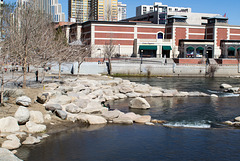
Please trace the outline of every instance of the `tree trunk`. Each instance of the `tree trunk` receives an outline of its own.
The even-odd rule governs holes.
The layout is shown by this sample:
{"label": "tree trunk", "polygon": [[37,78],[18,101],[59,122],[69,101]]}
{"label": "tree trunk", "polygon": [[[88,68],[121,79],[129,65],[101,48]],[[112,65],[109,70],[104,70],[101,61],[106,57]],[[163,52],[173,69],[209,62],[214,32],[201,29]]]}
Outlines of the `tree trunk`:
{"label": "tree trunk", "polygon": [[4,73],[2,71],[2,78],[1,87],[1,91],[0,95],[1,93],[1,98],[0,103],[3,104],[3,100],[4,86]]}
{"label": "tree trunk", "polygon": [[26,55],[27,55],[27,51],[25,51],[26,53],[24,54],[26,54],[24,60],[23,65],[23,88],[26,88],[26,78],[27,72],[26,68],[27,64],[27,56]]}
{"label": "tree trunk", "polygon": [[59,68],[58,79],[62,78],[61,77],[61,63],[59,63]]}
{"label": "tree trunk", "polygon": [[80,68],[82,63],[80,62],[78,62],[78,74],[77,72],[79,78],[80,72]]}
{"label": "tree trunk", "polygon": [[40,80],[40,83],[44,83],[43,82],[45,78],[45,70],[43,70],[41,82]]}
{"label": "tree trunk", "polygon": [[107,59],[109,60],[109,75],[112,75],[112,71],[111,58]]}

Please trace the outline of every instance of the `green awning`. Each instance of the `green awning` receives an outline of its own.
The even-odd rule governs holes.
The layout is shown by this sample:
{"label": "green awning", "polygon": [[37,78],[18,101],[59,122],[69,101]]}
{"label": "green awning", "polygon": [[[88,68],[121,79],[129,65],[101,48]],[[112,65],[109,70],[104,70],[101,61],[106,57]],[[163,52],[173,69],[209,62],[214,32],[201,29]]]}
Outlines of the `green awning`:
{"label": "green awning", "polygon": [[204,48],[202,47],[198,47],[197,50],[204,50]]}
{"label": "green awning", "polygon": [[194,48],[192,47],[188,47],[187,50],[194,50]]}
{"label": "green awning", "polygon": [[162,49],[165,50],[172,50],[171,46],[162,46]]}
{"label": "green awning", "polygon": [[229,46],[228,51],[235,51],[235,48],[234,47],[230,47]]}
{"label": "green awning", "polygon": [[240,48],[237,49],[239,52]]}
{"label": "green awning", "polygon": [[153,45],[140,45],[139,48],[139,50],[157,50],[157,46]]}

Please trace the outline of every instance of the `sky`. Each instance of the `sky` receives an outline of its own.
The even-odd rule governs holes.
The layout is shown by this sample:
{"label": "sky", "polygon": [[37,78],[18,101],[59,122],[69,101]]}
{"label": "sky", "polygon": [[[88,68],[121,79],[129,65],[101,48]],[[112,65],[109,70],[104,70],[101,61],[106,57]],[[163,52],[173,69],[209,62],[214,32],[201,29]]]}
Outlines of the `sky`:
{"label": "sky", "polygon": [[[165,5],[171,6],[174,7],[188,7],[192,8],[192,12],[205,13],[214,13],[224,15],[226,12],[226,14],[229,19],[229,24],[232,25],[240,25],[240,11],[239,7],[240,5],[240,1],[238,0],[162,0],[158,1],[154,0],[117,0],[126,4],[127,4],[127,17],[134,17],[136,13],[136,7],[142,5],[153,5],[155,1],[156,2],[162,2],[164,6]],[[63,12],[64,12],[66,16],[65,20],[68,20],[68,0],[57,0],[62,4],[63,8]],[[16,0],[4,0],[4,2],[16,2]]]}

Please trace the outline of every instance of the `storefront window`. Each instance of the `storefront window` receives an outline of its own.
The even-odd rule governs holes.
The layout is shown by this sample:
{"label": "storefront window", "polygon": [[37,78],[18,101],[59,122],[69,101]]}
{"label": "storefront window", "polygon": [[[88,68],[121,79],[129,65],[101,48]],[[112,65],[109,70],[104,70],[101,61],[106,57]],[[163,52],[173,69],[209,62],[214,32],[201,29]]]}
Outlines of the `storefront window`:
{"label": "storefront window", "polygon": [[233,47],[229,47],[228,50],[228,57],[234,57],[235,55],[235,48]]}
{"label": "storefront window", "polygon": [[186,57],[189,58],[193,58],[194,56],[194,48],[192,47],[188,47],[187,49],[187,53]]}
{"label": "storefront window", "polygon": [[196,50],[196,57],[198,58],[202,58],[204,54],[204,48],[202,47],[198,47]]}

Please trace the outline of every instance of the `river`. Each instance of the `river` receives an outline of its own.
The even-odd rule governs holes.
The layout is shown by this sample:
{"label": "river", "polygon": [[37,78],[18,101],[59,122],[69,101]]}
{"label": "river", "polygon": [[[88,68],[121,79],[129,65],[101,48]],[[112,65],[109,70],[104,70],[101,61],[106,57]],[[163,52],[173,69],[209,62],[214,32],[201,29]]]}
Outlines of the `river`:
{"label": "river", "polygon": [[177,89],[181,91],[199,91],[211,94],[217,94],[220,98],[210,97],[161,98],[146,98],[151,106],[151,110],[129,110],[128,106],[131,99],[118,100],[110,103],[111,109],[118,109],[125,112],[131,111],[140,114],[144,114],[151,115],[153,119],[167,120],[166,127],[160,125],[152,126],[142,125],[136,124],[127,126],[123,125],[92,126],[83,128],[75,128],[68,131],[55,134],[46,139],[37,145],[29,146],[24,146],[19,149],[17,155],[22,159],[32,161],[96,161],[124,161],[167,160],[211,160],[215,160],[219,161],[224,160],[240,160],[240,155],[239,151],[240,147],[240,129],[228,127],[222,124],[222,121],[231,120],[235,117],[240,115],[240,99],[239,95],[225,94],[219,87],[221,83],[226,83],[240,87],[240,79],[228,78],[170,78],[123,78],[139,83],[147,83],[153,86],[158,86],[169,89]]}

